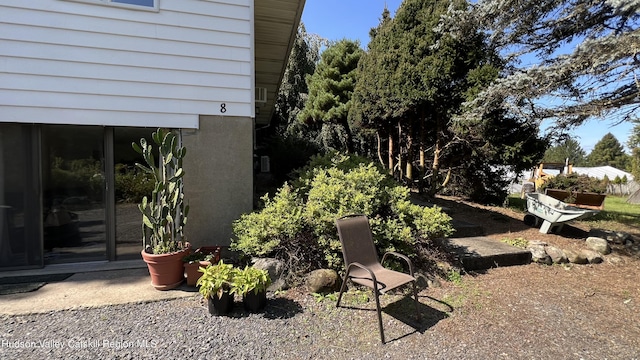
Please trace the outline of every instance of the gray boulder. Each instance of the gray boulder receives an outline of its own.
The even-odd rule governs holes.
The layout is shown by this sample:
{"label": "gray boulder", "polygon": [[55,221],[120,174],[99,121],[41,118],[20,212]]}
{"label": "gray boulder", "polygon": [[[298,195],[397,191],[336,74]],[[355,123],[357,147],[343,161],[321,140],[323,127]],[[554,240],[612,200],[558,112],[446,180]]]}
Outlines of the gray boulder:
{"label": "gray boulder", "polygon": [[550,265],[552,264],[552,260],[550,256],[546,253],[545,248],[543,245],[530,245],[526,248],[531,252],[532,256],[532,262],[540,263],[543,264]]}
{"label": "gray boulder", "polygon": [[602,263],[603,261],[603,256],[598,252],[591,250],[582,250],[582,252],[587,259],[587,261],[591,264],[595,264]]}
{"label": "gray boulder", "polygon": [[569,262],[575,264],[587,264],[588,262],[586,255],[582,252],[575,251],[570,249],[565,249],[564,252]]}
{"label": "gray boulder", "polygon": [[327,269],[319,269],[313,271],[307,275],[306,281],[306,285],[307,289],[310,293],[318,293],[323,294],[332,293],[340,290],[341,282],[340,278],[335,270]]}
{"label": "gray boulder", "polygon": [[256,268],[264,270],[267,270],[272,281],[272,283],[267,290],[272,292],[274,291],[286,289],[288,286],[285,280],[285,273],[284,275],[285,264],[283,261],[273,258],[252,258],[253,266]]}
{"label": "gray boulder", "polygon": [[565,255],[564,251],[560,249],[553,246],[548,246],[544,249],[551,259],[552,259],[553,263],[559,264],[568,262],[567,256]]}
{"label": "gray boulder", "polygon": [[603,255],[606,255],[611,253],[611,249],[608,243],[605,239],[597,237],[588,237],[586,240],[586,244],[588,248],[599,253]]}

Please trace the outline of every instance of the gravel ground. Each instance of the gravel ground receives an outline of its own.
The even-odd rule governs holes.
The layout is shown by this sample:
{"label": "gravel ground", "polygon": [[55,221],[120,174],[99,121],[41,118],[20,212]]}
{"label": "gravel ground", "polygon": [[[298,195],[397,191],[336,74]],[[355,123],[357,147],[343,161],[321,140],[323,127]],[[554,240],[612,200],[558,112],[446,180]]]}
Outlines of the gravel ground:
{"label": "gravel ground", "polygon": [[[400,295],[383,296],[385,334],[389,343],[380,344],[373,299],[367,299],[367,292],[351,292],[343,304],[360,309],[337,308],[331,299],[320,300],[295,289],[270,300],[264,314],[248,314],[237,301],[233,316],[211,316],[199,296],[175,300],[18,316],[4,316],[1,320],[0,359],[141,359],[374,359],[640,359],[640,286],[637,281],[640,271],[636,260],[621,265],[604,264],[567,268],[556,266],[531,265],[493,269],[481,274],[464,275],[460,281],[423,290],[420,295],[422,321],[418,324],[412,316],[414,303]],[[590,285],[592,279],[616,269],[617,278],[610,278],[611,286]]]}

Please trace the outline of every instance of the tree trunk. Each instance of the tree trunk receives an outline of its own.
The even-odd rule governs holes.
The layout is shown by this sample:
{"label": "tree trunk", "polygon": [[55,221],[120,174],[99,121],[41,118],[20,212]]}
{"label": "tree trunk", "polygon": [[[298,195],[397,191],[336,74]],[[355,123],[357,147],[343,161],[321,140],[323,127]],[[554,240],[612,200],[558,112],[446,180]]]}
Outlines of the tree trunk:
{"label": "tree trunk", "polygon": [[435,195],[439,190],[439,185],[440,159],[440,155],[442,148],[442,130],[441,117],[438,115],[436,115],[436,138],[433,159],[432,169],[433,175],[432,175],[430,195]]}
{"label": "tree trunk", "polygon": [[426,117],[425,110],[423,107],[421,110],[420,122],[419,127],[420,131],[419,138],[419,177],[418,191],[422,194],[424,178],[426,174],[425,155],[425,151],[424,147],[425,143],[425,123]]}
{"label": "tree trunk", "polygon": [[353,138],[348,122],[347,118],[340,120],[340,124],[344,129],[347,137],[346,140],[347,151],[349,154],[353,154],[354,152],[353,142]]}
{"label": "tree trunk", "polygon": [[393,133],[390,128],[390,130],[388,133],[388,164],[389,174],[393,176],[394,168],[394,148]]}
{"label": "tree trunk", "polygon": [[410,182],[408,183],[412,183],[413,179],[412,162],[413,164],[413,153],[412,148],[413,144],[412,143],[413,139],[411,133],[411,127],[408,128],[410,128],[408,133],[406,137],[407,137],[406,144],[407,152],[405,177]]}
{"label": "tree trunk", "polygon": [[424,149],[425,139],[425,126],[424,126],[426,118],[425,111],[423,108],[421,111],[420,123],[420,127],[419,150],[419,167],[421,176],[423,177],[426,169],[425,162],[425,153]]}
{"label": "tree trunk", "polygon": [[379,129],[376,129],[377,145],[377,152],[378,158],[382,166],[384,166],[384,161],[382,157],[381,146],[381,137],[379,131]]}
{"label": "tree trunk", "polygon": [[400,181],[403,177],[403,162],[402,145],[401,147],[402,139],[402,127],[401,120],[398,120],[398,169],[399,175],[398,173],[398,178]]}

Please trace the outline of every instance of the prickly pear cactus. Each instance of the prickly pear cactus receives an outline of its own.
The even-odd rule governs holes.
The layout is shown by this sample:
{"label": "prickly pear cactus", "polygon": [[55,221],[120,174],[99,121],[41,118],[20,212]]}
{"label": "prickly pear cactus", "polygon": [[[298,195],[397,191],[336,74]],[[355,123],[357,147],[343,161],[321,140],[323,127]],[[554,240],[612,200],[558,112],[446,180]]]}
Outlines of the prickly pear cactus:
{"label": "prickly pear cactus", "polygon": [[183,230],[187,220],[189,206],[185,204],[182,182],[184,177],[183,160],[186,154],[186,148],[180,145],[178,137],[174,132],[164,129],[159,129],[152,134],[152,140],[158,148],[159,159],[157,163],[153,153],[153,146],[142,137],[140,144],[132,143],[133,149],[144,157],[145,164],[136,163],[136,166],[146,173],[153,175],[155,182],[155,186],[150,198],[144,197],[138,207],[142,214],[143,246],[147,251],[156,254],[170,253],[180,250],[185,242]]}

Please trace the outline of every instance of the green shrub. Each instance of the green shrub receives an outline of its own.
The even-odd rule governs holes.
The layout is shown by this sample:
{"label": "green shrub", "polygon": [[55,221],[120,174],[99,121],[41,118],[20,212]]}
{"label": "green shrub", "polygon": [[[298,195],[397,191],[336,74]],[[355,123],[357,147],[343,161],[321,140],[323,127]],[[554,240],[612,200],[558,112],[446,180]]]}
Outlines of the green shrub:
{"label": "green shrub", "polygon": [[295,274],[317,267],[327,267],[343,271],[341,247],[335,226],[335,219],[345,215],[359,213],[369,217],[375,243],[379,253],[395,250],[411,255],[415,254],[415,246],[417,242],[448,235],[453,232],[449,217],[438,208],[426,208],[410,203],[408,189],[397,184],[367,159],[336,154],[331,154],[324,157],[312,159],[310,165],[299,171],[299,179],[291,186],[287,184],[280,188],[273,199],[262,197],[265,204],[262,210],[241,216],[233,225],[235,237],[231,247],[250,256],[273,256],[283,259],[289,266],[289,272]]}
{"label": "green shrub", "polygon": [[233,225],[233,230],[236,237],[233,247],[249,255],[261,256],[273,253],[283,240],[295,237],[298,232],[302,231],[303,227],[301,203],[296,194],[289,185],[285,184],[276,194],[272,200],[266,194],[262,199],[265,205],[262,211],[242,215]]}

